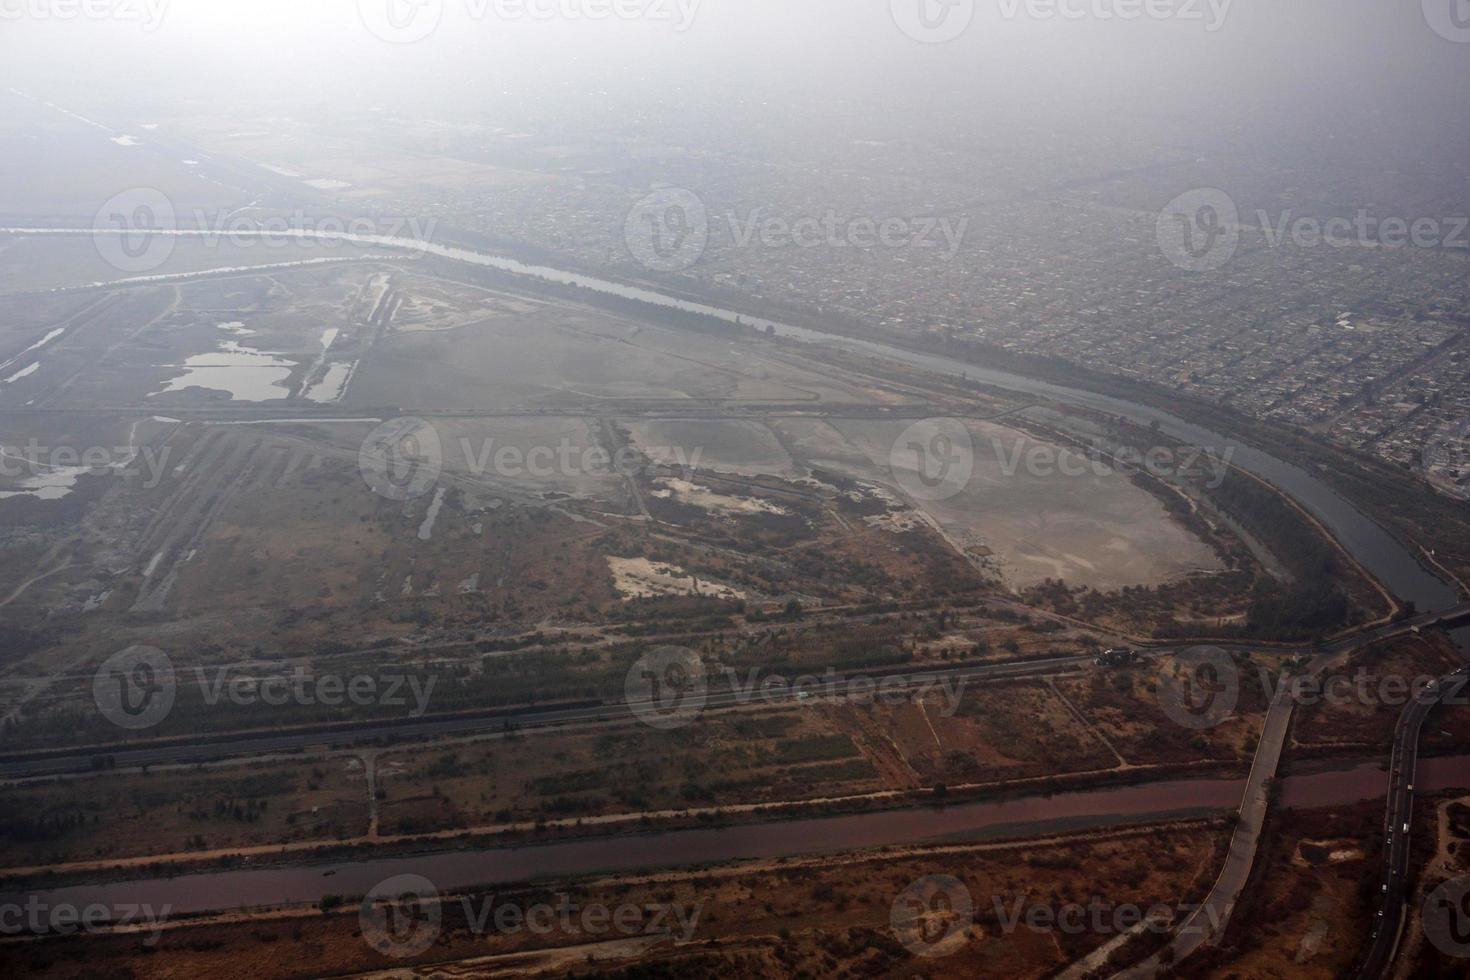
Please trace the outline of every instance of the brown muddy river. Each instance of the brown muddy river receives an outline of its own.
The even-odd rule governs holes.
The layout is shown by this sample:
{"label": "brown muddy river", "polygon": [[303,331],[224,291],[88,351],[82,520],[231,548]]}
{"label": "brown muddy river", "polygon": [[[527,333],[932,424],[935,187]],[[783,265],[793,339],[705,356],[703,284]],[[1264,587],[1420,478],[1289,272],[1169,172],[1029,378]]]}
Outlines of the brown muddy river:
{"label": "brown muddy river", "polygon": [[[998,801],[815,818],[724,828],[690,829],[504,848],[484,848],[296,867],[243,869],[58,888],[37,896],[49,904],[171,907],[171,915],[279,905],[316,903],[325,895],[361,895],[391,876],[410,873],[426,877],[441,891],[540,879],[830,853],[883,846],[1028,836],[1222,812],[1239,804],[1245,781],[1230,778],[1172,781]],[[1366,763],[1355,767],[1292,776],[1283,780],[1283,804],[1300,808],[1345,804],[1384,796],[1388,776],[1378,763]],[[1456,786],[1470,788],[1470,756],[1420,760],[1419,787],[1425,793]],[[19,896],[0,895],[0,902],[16,901]]]}

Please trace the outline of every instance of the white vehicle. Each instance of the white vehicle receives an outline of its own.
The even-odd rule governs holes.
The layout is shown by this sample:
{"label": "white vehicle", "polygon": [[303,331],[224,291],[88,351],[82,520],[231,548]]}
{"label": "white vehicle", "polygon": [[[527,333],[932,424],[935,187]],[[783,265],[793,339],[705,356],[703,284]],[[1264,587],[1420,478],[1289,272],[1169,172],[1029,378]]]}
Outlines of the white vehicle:
{"label": "white vehicle", "polygon": [[1405,822],[1402,829],[1404,833],[1408,834],[1409,828],[1409,823]]}

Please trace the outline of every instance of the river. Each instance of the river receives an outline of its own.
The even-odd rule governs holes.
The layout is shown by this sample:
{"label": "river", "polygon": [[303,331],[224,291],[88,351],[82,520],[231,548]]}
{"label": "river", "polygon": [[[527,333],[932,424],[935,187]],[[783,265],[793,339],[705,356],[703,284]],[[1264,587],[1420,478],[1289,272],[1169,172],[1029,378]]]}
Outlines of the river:
{"label": "river", "polygon": [[[1188,779],[929,808],[913,808],[712,828],[687,829],[496,848],[459,849],[397,857],[252,869],[245,868],[56,888],[33,893],[46,905],[171,906],[172,916],[317,902],[326,895],[363,895],[391,876],[413,873],[429,879],[440,892],[536,880],[651,871],[656,869],[823,854],[882,847],[1064,834],[1129,824],[1217,815],[1239,805],[1244,779]],[[1380,764],[1366,763],[1347,769],[1332,769],[1287,777],[1281,781],[1283,805],[1305,808],[1350,804],[1385,797],[1388,776]],[[1426,793],[1454,787],[1470,788],[1470,756],[1423,760],[1418,787]],[[0,905],[25,902],[32,894],[0,896]]]}

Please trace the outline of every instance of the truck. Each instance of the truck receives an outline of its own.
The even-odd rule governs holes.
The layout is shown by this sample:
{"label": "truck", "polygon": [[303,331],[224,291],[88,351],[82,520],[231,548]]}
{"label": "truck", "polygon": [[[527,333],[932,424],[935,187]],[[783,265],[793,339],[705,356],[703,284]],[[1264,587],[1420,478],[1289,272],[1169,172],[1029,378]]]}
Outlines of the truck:
{"label": "truck", "polygon": [[1131,666],[1137,663],[1140,658],[1136,651],[1128,647],[1106,649],[1095,661],[1096,665],[1107,667],[1118,667]]}

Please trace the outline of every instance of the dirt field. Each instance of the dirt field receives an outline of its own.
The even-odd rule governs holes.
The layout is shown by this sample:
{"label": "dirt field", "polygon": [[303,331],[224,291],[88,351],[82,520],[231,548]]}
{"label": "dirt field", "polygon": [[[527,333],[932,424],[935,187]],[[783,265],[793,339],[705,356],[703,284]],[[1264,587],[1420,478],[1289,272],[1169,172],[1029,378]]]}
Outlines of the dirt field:
{"label": "dirt field", "polygon": [[312,764],[280,762],[219,770],[172,770],[151,774],[123,774],[0,788],[0,806],[4,827],[0,835],[0,862],[5,866],[27,866],[292,841],[343,838],[366,833],[368,813],[367,790],[360,761],[338,759]]}
{"label": "dirt field", "polygon": [[1263,838],[1265,845],[1251,886],[1235,912],[1219,952],[1203,951],[1184,966],[1184,976],[1260,980],[1291,977],[1331,980],[1349,971],[1368,935],[1375,900],[1377,854],[1371,843],[1382,818],[1381,804],[1376,802],[1332,810],[1293,811],[1274,824],[1275,829]]}
{"label": "dirt field", "polygon": [[814,707],[804,709],[715,716],[678,731],[660,732],[642,725],[588,734],[529,735],[461,747],[384,755],[379,760],[382,832],[410,833],[531,820],[680,809],[685,807],[806,799],[867,793],[887,788],[863,753],[830,719],[827,711]]}
{"label": "dirt field", "polygon": [[[1294,741],[1303,748],[1356,747],[1386,751],[1390,745],[1393,729],[1416,679],[1440,677],[1464,663],[1445,638],[1439,637],[1408,637],[1361,651],[1325,684],[1319,697],[1313,692],[1315,703],[1304,705],[1295,722]],[[1424,734],[1438,730],[1429,727]]]}
{"label": "dirt field", "polygon": [[1095,671],[1081,678],[1057,681],[1057,687],[1130,764],[1167,763],[1201,760],[1245,762],[1252,756],[1268,702],[1253,663],[1238,659],[1240,684],[1238,700],[1232,713],[1216,725],[1199,728],[1182,725],[1165,713],[1159,690],[1160,671],[1172,670],[1172,660],[1166,657],[1156,666]]}
{"label": "dirt field", "polygon": [[[1218,826],[1198,825],[1187,828],[1101,835],[1087,842],[1022,845],[960,845],[894,855],[863,853],[739,868],[716,867],[680,874],[501,891],[490,898],[489,931],[470,926],[487,910],[480,896],[445,901],[438,940],[413,963],[441,963],[456,973],[498,972],[514,964],[505,960],[474,960],[515,954],[522,975],[589,975],[637,964],[689,976],[794,977],[843,972],[951,977],[1041,978],[1118,936],[1112,909],[1177,905],[1206,887],[1220,837]],[[133,976],[141,978],[190,976],[288,978],[405,967],[369,948],[360,933],[355,902],[349,912],[167,930],[151,953],[128,961]],[[97,975],[140,948],[140,938],[93,937],[15,947],[12,961],[29,975],[72,977]],[[538,904],[577,909],[637,907],[616,933],[602,920],[574,917],[535,935],[528,928],[497,928],[497,908],[509,904],[525,911]],[[935,894],[910,887],[939,874],[961,887],[973,912],[956,914],[936,905],[924,914],[922,931],[902,924],[913,911],[908,896]],[[1106,910],[1098,919],[1084,913],[1080,930],[1044,916],[1094,907]],[[1091,895],[1084,881],[1109,883]],[[912,949],[931,949],[942,955],[915,956]]]}

